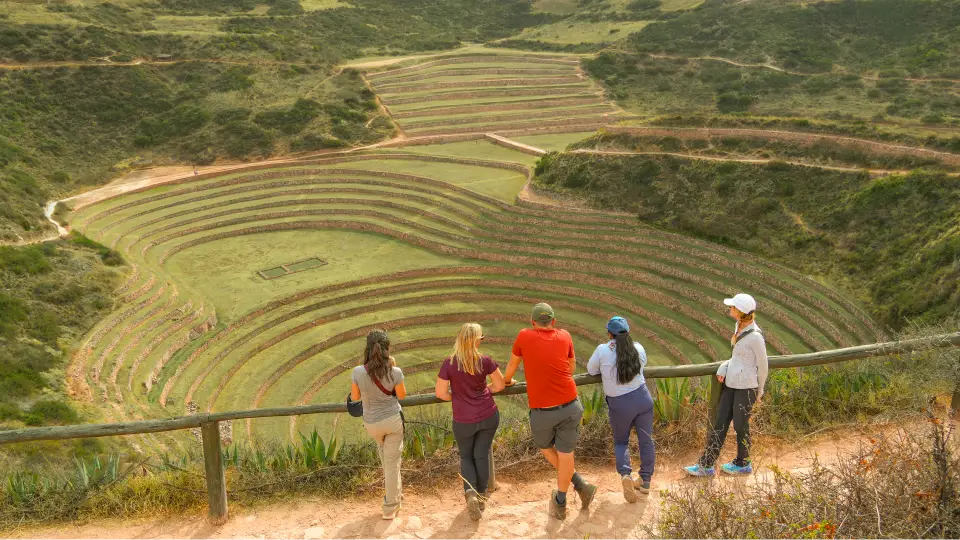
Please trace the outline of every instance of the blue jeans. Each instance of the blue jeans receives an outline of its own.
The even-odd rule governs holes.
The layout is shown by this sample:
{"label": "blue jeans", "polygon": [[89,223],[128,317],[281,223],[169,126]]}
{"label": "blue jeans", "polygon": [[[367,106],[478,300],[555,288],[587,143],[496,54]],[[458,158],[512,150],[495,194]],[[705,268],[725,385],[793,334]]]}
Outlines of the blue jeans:
{"label": "blue jeans", "polygon": [[630,475],[632,471],[628,448],[630,434],[633,429],[637,431],[641,463],[639,475],[642,480],[649,481],[654,473],[655,461],[655,444],[653,438],[654,404],[648,389],[645,385],[624,395],[613,397],[605,397],[609,410],[609,417],[614,439],[614,446],[617,471],[622,475]]}

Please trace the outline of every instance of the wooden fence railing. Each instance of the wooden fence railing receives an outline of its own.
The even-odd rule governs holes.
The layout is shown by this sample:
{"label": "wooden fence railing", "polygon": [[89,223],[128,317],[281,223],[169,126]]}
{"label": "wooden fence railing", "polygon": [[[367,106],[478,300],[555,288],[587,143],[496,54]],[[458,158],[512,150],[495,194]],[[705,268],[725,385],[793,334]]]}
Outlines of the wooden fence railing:
{"label": "wooden fence railing", "polygon": [[[195,428],[201,429],[209,507],[208,519],[215,524],[223,523],[227,518],[227,496],[220,437],[219,422],[243,419],[346,412],[345,403],[326,404],[208,413],[164,419],[115,423],[31,428],[0,431],[0,444],[6,444],[44,440],[57,440],[165,432]],[[793,368],[836,363],[859,359],[907,354],[915,351],[960,347],[960,331],[950,334],[893,342],[880,343],[812,353],[769,357],[770,369]],[[650,366],[643,371],[646,379],[695,377],[715,374],[720,362],[678,366]],[[445,403],[432,395],[417,395],[402,400],[401,404],[406,407]],[[722,386],[711,376],[710,404],[711,412],[715,411]],[[526,384],[518,383],[499,392],[496,396],[526,394]],[[600,377],[583,374],[574,376],[577,386],[600,383]],[[954,394],[951,406],[956,410],[960,409],[960,388]],[[490,459],[491,474],[494,460]]]}

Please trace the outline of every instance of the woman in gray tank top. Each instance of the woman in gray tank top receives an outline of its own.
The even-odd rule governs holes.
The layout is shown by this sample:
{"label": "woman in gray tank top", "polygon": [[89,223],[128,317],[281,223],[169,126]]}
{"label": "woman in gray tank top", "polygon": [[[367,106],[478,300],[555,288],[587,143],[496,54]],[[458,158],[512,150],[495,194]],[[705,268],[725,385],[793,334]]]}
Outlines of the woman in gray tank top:
{"label": "woman in gray tank top", "polygon": [[376,443],[384,474],[386,492],[382,509],[384,519],[394,519],[400,510],[402,485],[400,472],[403,443],[403,423],[399,400],[406,397],[403,373],[389,354],[390,341],[386,331],[380,329],[369,332],[363,357],[364,363],[352,371],[351,400],[362,401],[364,427]]}

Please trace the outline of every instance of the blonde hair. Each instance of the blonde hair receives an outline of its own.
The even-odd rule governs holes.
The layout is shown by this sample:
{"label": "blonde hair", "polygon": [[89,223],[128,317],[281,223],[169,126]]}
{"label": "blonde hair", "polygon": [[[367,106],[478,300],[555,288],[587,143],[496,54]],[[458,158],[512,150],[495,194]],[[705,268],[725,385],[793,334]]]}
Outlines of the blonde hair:
{"label": "blonde hair", "polygon": [[473,323],[467,323],[463,325],[458,333],[454,347],[451,356],[451,363],[454,363],[460,370],[472,375],[481,372],[479,344],[479,338],[483,336],[482,328],[479,324]]}
{"label": "blonde hair", "polygon": [[741,330],[745,327],[755,322],[755,311],[745,314],[737,308],[733,307],[739,315],[739,318],[735,332],[731,338],[731,345],[735,345],[737,343]]}

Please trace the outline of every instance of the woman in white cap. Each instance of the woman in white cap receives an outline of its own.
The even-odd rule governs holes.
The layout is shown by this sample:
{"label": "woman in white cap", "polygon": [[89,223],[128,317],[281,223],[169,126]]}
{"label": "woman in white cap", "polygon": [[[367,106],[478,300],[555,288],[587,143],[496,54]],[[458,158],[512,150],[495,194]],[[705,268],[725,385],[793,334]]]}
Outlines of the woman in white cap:
{"label": "woman in white cap", "polygon": [[[591,375],[600,375],[609,411],[609,419],[613,433],[616,467],[620,476],[625,499],[631,503],[637,500],[637,491],[648,494],[655,465],[655,444],[653,439],[654,403],[645,381],[643,370],[647,363],[647,356],[643,347],[632,339],[628,322],[623,317],[615,316],[609,320],[606,327],[610,340],[598,346],[588,361],[587,370]],[[634,429],[637,433],[641,461],[638,478],[633,479],[629,453],[629,437]]]}
{"label": "woman in white cap", "polygon": [[698,463],[684,468],[685,472],[693,477],[713,476],[715,472],[714,466],[724,442],[732,420],[737,438],[737,457],[731,462],[721,466],[721,472],[734,475],[751,474],[753,470],[749,455],[750,444],[749,421],[753,405],[761,399],[768,372],[768,361],[764,339],[755,321],[756,302],[752,296],[742,293],[723,301],[730,309],[730,316],[737,321],[735,332],[731,338],[733,349],[732,357],[720,365],[716,377],[723,385],[715,422],[707,437],[706,448]]}

